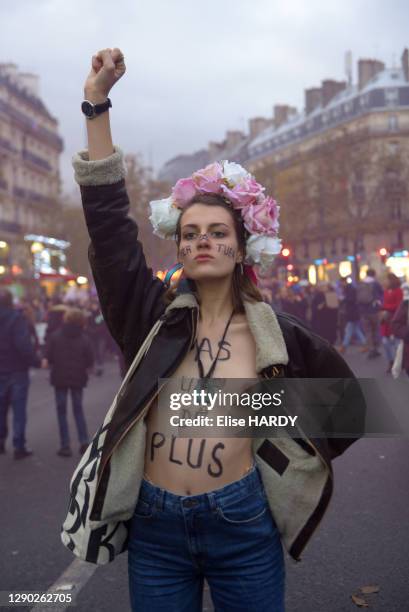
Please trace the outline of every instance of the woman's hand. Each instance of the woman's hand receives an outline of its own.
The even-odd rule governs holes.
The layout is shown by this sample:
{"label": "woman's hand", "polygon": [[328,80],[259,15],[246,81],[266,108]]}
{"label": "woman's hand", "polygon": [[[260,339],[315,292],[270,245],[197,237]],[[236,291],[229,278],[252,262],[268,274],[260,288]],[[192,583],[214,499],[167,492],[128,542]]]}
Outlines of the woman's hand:
{"label": "woman's hand", "polygon": [[124,75],[126,68],[124,61],[124,57],[120,49],[116,48],[112,49],[108,48],[100,51],[92,57],[92,63],[91,70],[85,82],[84,88],[84,92],[86,99],[95,104],[101,103],[105,101],[111,89],[120,78]]}

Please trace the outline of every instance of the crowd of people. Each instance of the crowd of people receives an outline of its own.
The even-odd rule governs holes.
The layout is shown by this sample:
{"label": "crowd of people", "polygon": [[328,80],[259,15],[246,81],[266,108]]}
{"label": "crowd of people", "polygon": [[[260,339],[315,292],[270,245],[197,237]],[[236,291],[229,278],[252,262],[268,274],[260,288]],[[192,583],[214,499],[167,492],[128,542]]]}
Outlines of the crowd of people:
{"label": "crowd of people", "polygon": [[[259,285],[264,298],[268,302],[277,310],[289,313],[302,320],[318,334],[326,339],[342,353],[345,353],[352,343],[359,345],[361,351],[367,354],[368,359],[375,359],[382,356],[382,348],[386,362],[386,373],[391,372],[400,340],[405,339],[405,345],[409,343],[409,335],[405,335],[404,330],[407,323],[407,306],[409,302],[409,284],[400,280],[395,274],[389,271],[379,282],[375,270],[368,268],[365,278],[355,283],[350,277],[341,277],[334,283],[324,282],[314,285],[303,280],[298,283],[290,285],[273,280],[267,276],[259,275]],[[403,322],[399,327],[398,320]]]}
{"label": "crowd of people", "polygon": [[[59,296],[20,300],[14,305],[12,293],[5,289],[0,289],[0,454],[5,453],[5,445],[8,434],[8,410],[12,406],[14,458],[18,459],[30,456],[33,451],[26,447],[25,433],[26,425],[26,409],[30,382],[29,371],[30,367],[48,369],[50,383],[54,389],[60,444],[57,454],[63,457],[72,456],[72,451],[67,416],[68,398],[70,394],[81,454],[86,450],[89,437],[83,406],[83,391],[90,375],[103,376],[106,359],[118,359],[121,377],[125,374],[123,357],[110,335],[101,313],[98,301],[94,299],[79,303]],[[353,282],[351,278],[340,278],[334,283],[323,283],[312,285],[305,281],[290,285],[280,282],[266,274],[258,274],[258,285],[265,300],[277,310],[294,315],[343,353],[354,343],[370,359],[381,358],[383,348],[387,373],[391,372],[399,354],[399,368],[409,373],[409,285],[390,272],[380,283],[374,270],[369,268],[363,281]]]}
{"label": "crowd of people", "polygon": [[12,293],[6,289],[0,289],[0,455],[5,453],[8,434],[8,411],[12,407],[14,459],[22,459],[33,454],[32,450],[26,446],[27,403],[30,384],[29,368],[40,368],[49,370],[49,381],[54,390],[56,412],[60,441],[59,456],[70,457],[72,453],[67,415],[68,399],[70,395],[81,455],[86,449],[90,440],[83,406],[83,392],[90,374],[102,377],[106,360],[114,358],[119,360],[120,375],[124,375],[124,364],[119,349],[112,339],[102,316],[98,302],[92,299],[85,304],[69,300],[65,301],[60,297],[18,300],[15,305]]}

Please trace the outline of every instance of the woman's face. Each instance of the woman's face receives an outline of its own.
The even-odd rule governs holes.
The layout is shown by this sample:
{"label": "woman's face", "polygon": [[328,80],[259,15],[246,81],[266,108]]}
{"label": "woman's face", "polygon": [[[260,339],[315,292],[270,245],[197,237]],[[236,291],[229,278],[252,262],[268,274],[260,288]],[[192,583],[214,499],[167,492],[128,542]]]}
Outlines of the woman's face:
{"label": "woman's face", "polygon": [[228,211],[221,206],[196,203],[188,208],[183,214],[181,221],[181,239],[178,250],[178,259],[184,266],[185,276],[193,280],[215,279],[231,275],[237,263],[242,261],[242,254],[239,250],[237,237],[232,217]]}

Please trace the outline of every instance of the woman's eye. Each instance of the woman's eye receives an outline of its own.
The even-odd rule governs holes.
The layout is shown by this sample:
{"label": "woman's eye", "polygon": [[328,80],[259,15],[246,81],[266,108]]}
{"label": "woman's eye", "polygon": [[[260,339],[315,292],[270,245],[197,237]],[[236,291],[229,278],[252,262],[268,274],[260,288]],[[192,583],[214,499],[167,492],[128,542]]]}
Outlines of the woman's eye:
{"label": "woman's eye", "polygon": [[183,235],[183,238],[187,240],[192,240],[196,235],[196,234],[192,232],[188,232]]}
{"label": "woman's eye", "polygon": [[214,231],[213,233],[212,231],[212,236],[216,238],[222,238],[226,235],[224,231]]}

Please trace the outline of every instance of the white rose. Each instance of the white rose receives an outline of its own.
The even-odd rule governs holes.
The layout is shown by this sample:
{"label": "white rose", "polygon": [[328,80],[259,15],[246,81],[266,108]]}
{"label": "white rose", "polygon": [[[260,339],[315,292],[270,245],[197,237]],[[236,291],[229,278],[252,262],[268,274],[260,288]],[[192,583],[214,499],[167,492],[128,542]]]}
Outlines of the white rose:
{"label": "white rose", "polygon": [[173,203],[171,197],[150,202],[151,214],[149,218],[153,227],[153,233],[161,238],[173,238],[176,230],[177,221],[182,211],[170,205]]}
{"label": "white rose", "polygon": [[242,180],[247,178],[251,178],[251,174],[247,170],[237,163],[224,160],[223,163],[223,176],[232,188]]}
{"label": "white rose", "polygon": [[247,259],[249,263],[260,263],[264,266],[268,265],[274,260],[274,256],[281,252],[281,241],[279,238],[270,236],[253,234],[247,239],[246,246]]}

